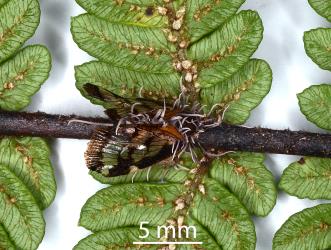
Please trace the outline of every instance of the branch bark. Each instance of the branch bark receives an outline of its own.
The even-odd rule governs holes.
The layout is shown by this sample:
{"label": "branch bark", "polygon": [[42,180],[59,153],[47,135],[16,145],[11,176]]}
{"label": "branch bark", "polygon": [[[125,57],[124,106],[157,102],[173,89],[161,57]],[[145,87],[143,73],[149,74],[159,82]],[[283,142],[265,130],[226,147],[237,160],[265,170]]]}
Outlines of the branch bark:
{"label": "branch bark", "polygon": [[[249,128],[224,124],[222,126],[211,129],[200,135],[199,140],[201,144],[204,148],[213,148],[219,150],[258,152],[295,155],[325,157],[331,157],[331,134],[320,134],[300,131],[280,130],[275,130],[263,128]],[[111,120],[104,118],[95,118],[74,116],[54,115],[44,113],[8,112],[0,112],[0,135],[6,136],[33,136],[51,138],[61,138],[90,139],[95,129],[101,126],[81,123],[68,123],[73,119],[78,119],[90,122],[105,123],[111,123]]]}

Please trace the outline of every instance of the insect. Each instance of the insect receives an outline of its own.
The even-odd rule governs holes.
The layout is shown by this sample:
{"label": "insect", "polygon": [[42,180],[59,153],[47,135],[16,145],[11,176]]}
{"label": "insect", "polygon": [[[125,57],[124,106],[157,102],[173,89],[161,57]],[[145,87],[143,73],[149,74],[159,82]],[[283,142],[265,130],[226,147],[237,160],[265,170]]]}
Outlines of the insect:
{"label": "insect", "polygon": [[178,99],[171,103],[166,100],[160,101],[152,100],[141,98],[127,98],[121,97],[101,87],[89,83],[84,85],[84,89],[89,96],[103,101],[109,104],[111,108],[106,110],[106,114],[115,122],[106,126],[96,130],[89,143],[85,156],[87,166],[90,170],[99,172],[106,176],[110,177],[124,175],[137,170],[149,167],[157,163],[172,162],[176,162],[184,152],[188,151],[191,154],[193,161],[197,161],[197,154],[195,148],[199,148],[206,152],[199,144],[198,140],[199,134],[208,129],[219,125],[219,123],[203,113],[203,107],[198,104],[189,105],[185,97],[182,93]]}

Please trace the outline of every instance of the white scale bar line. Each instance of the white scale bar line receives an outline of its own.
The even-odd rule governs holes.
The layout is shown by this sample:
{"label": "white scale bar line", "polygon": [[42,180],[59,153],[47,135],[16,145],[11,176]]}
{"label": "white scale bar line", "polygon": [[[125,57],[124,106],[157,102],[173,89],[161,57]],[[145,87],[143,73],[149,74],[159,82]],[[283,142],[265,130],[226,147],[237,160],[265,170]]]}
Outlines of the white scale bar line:
{"label": "white scale bar line", "polygon": [[145,244],[154,245],[169,245],[167,244],[176,245],[201,245],[204,243],[202,242],[133,242],[133,244],[137,244],[141,245]]}

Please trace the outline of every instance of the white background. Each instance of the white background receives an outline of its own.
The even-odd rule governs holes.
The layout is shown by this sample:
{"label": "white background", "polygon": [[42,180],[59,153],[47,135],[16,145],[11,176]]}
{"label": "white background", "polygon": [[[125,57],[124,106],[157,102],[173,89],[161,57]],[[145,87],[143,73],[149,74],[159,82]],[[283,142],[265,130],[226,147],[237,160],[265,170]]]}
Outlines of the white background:
{"label": "white background", "polygon": [[[258,11],[263,21],[265,29],[263,42],[256,53],[255,57],[264,59],[270,64],[273,71],[273,85],[270,93],[259,107],[253,111],[247,125],[281,129],[303,130],[323,132],[307,121],[300,112],[297,102],[296,94],[312,84],[331,82],[331,73],[320,69],[305,54],[302,38],[304,31],[314,28],[331,26],[322,17],[318,16],[308,4],[307,0],[247,0],[242,9],[253,9]],[[46,45],[51,51],[53,59],[53,66],[50,77],[35,97],[29,111],[41,111],[57,114],[102,115],[102,108],[93,105],[83,98],[75,87],[74,72],[74,65],[78,65],[92,59],[73,42],[70,31],[70,18],[84,11],[72,0],[41,0],[42,14],[41,23],[33,39],[28,43],[41,43]],[[87,199],[104,186],[91,179],[84,163],[83,154],[85,150],[87,141],[60,139],[51,141],[53,153],[52,160],[55,170],[58,188],[56,199],[52,205],[45,211],[46,227],[46,235],[39,249],[48,250],[71,249],[81,239],[90,233],[77,225],[81,208]],[[276,206],[267,218],[254,218],[257,232],[257,249],[271,249],[273,235],[289,216],[305,208],[319,204],[322,201],[299,200],[280,191]],[[283,169],[298,158],[294,156],[274,155],[267,155],[266,165],[274,173],[277,183]]]}

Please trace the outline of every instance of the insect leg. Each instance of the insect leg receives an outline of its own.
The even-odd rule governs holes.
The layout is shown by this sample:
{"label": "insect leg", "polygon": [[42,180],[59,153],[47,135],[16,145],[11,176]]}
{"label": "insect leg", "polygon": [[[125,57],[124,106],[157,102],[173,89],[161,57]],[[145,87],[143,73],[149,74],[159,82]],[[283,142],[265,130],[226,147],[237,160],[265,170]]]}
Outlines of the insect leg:
{"label": "insect leg", "polygon": [[195,153],[190,144],[188,144],[188,145],[192,159],[196,164],[198,162],[196,153]]}
{"label": "insect leg", "polygon": [[125,118],[121,118],[118,122],[117,126],[116,127],[115,134],[118,135],[118,131],[121,125],[125,120]]}
{"label": "insect leg", "polygon": [[146,179],[147,182],[149,182],[149,175],[152,168],[152,166],[148,167]]}
{"label": "insect leg", "polygon": [[173,153],[172,160],[173,161],[176,156],[180,143],[181,142],[177,141],[174,143],[177,144]]}
{"label": "insect leg", "polygon": [[218,104],[214,104],[207,115],[208,117],[212,114],[216,107],[220,107],[221,109],[221,105],[217,103]]}
{"label": "insect leg", "polygon": [[168,168],[164,170],[162,174],[162,176],[160,182],[163,183],[165,182],[165,178],[167,175],[169,171],[169,168]]}
{"label": "insect leg", "polygon": [[228,103],[222,111],[221,117],[220,115],[219,115],[217,120],[218,124],[222,124],[221,123],[223,120],[226,112],[230,105]]}
{"label": "insect leg", "polygon": [[136,103],[132,104],[131,109],[131,114],[135,114],[134,113],[135,106],[140,105],[142,104],[139,102]]}
{"label": "insect leg", "polygon": [[139,90],[138,94],[140,98],[143,98],[142,91],[143,91],[143,87],[142,86]]}
{"label": "insect leg", "polygon": [[72,119],[68,122],[68,126],[69,125],[73,123],[80,123],[94,125],[107,126],[112,127],[115,125],[111,123],[101,123],[88,121],[76,119]]}
{"label": "insect leg", "polygon": [[199,147],[203,152],[206,156],[213,158],[215,158],[223,156],[229,153],[233,153],[236,151],[227,151],[218,153],[214,153],[207,151],[204,147],[203,148],[199,142],[197,143]]}
{"label": "insect leg", "polygon": [[180,164],[176,164],[175,168],[178,170],[190,171],[191,169],[188,168]]}
{"label": "insect leg", "polygon": [[134,183],[134,179],[138,171],[135,171],[132,177],[131,182]]}
{"label": "insect leg", "polygon": [[166,103],[164,98],[164,107],[160,117],[163,118],[164,118],[164,117],[166,110]]}

